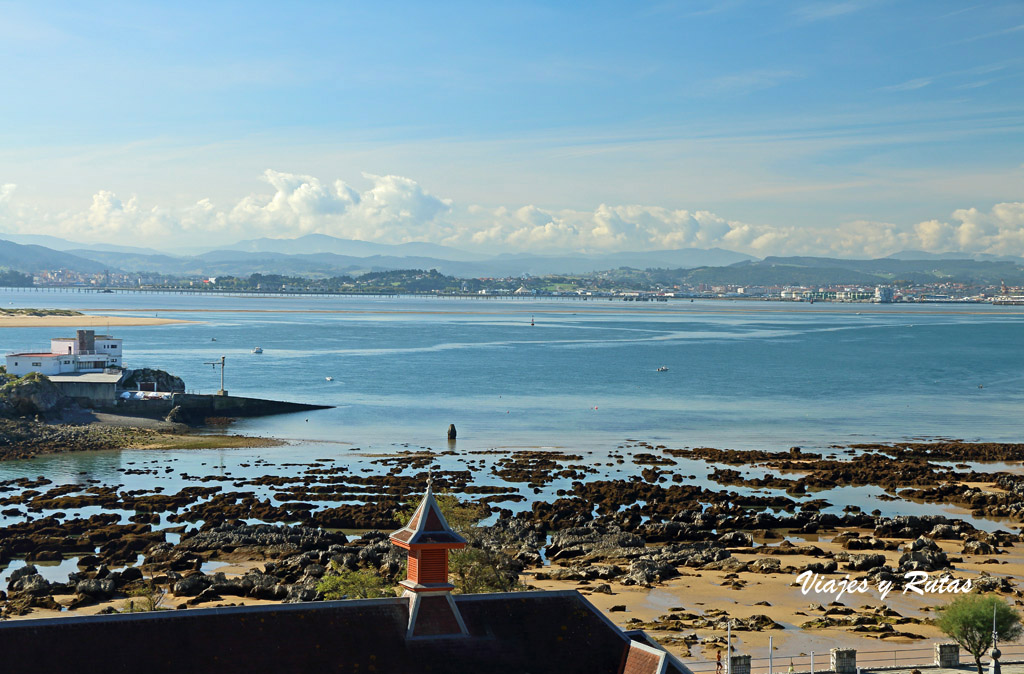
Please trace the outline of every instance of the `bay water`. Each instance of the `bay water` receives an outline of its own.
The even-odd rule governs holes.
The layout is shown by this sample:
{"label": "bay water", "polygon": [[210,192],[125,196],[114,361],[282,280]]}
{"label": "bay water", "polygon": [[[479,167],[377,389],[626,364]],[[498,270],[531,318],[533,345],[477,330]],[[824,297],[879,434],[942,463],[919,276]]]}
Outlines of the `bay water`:
{"label": "bay water", "polygon": [[[194,483],[182,476],[215,473],[243,479],[265,474],[296,474],[320,460],[346,466],[353,472],[385,472],[375,461],[380,454],[429,449],[438,452],[437,468],[466,470],[469,452],[542,448],[579,455],[598,470],[593,479],[637,476],[642,466],[607,459],[621,445],[642,441],[674,447],[708,446],[741,449],[832,451],[832,445],[941,438],[1018,443],[1024,398],[1024,308],[981,305],[890,305],[713,301],[627,302],[603,299],[459,299],[428,297],[259,297],[12,290],[0,293],[0,307],[72,308],[88,313],[181,319],[191,323],[111,328],[123,340],[125,366],[162,368],[183,378],[188,389],[212,394],[220,385],[220,371],[207,363],[226,357],[226,387],[232,394],[331,405],[333,409],[236,421],[228,432],[285,438],[286,446],[259,449],[131,451],[42,456],[32,460],[0,463],[0,480],[43,475],[57,483],[110,484],[172,492]],[[851,503],[888,514],[943,513],[939,506],[883,499],[879,488],[861,486],[819,493],[838,509]],[[7,328],[0,330],[0,351],[47,348],[50,337],[72,334],[72,329]],[[508,506],[516,511],[571,487],[571,480],[556,480],[537,492],[520,485],[526,501]],[[500,484],[487,455],[475,455],[474,484]],[[675,469],[712,488],[705,462],[683,460]],[[444,433],[454,422],[458,441],[450,447]],[[1000,524],[968,517],[977,526],[991,530]],[[18,516],[0,516],[0,526],[22,519]]]}

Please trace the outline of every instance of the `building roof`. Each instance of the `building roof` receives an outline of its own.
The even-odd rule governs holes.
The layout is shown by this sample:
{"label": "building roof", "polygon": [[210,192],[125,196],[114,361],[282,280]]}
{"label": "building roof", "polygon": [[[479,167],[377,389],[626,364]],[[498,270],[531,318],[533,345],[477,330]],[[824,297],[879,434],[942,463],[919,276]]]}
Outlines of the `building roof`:
{"label": "building roof", "polygon": [[466,540],[451,528],[444,516],[433,494],[431,480],[428,480],[427,489],[421,502],[406,525],[391,534],[390,538],[393,543],[402,547],[406,547],[418,545],[444,545],[450,547],[462,547],[466,546]]}
{"label": "building roof", "polygon": [[144,662],[146,671],[155,674],[189,671],[216,671],[220,674],[260,674],[274,672],[473,672],[516,673],[577,672],[617,674],[690,674],[679,661],[633,641],[575,590],[453,596],[467,628],[468,636],[407,637],[410,598],[321,602],[15,621],[0,622],[0,644],[6,671],[62,671],[72,662],[76,671],[133,672]]}
{"label": "building roof", "polygon": [[74,373],[51,375],[47,376],[50,381],[57,383],[108,383],[115,384],[121,381],[123,373],[114,373],[96,372],[92,373],[86,372],[84,373]]}
{"label": "building roof", "polygon": [[34,357],[58,357],[63,356],[68,354],[46,352],[44,353],[13,353],[7,354],[7,356]]}

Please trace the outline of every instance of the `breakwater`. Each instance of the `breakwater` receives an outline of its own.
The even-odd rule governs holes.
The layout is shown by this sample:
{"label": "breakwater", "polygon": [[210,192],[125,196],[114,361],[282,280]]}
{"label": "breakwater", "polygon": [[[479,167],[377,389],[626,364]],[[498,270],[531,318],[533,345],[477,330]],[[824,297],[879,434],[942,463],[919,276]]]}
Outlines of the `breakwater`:
{"label": "breakwater", "polygon": [[187,423],[195,423],[209,417],[253,417],[327,409],[334,406],[300,403],[227,395],[173,393],[169,398],[153,400],[119,400],[105,409],[118,414],[156,418],[165,418],[175,410],[174,414]]}

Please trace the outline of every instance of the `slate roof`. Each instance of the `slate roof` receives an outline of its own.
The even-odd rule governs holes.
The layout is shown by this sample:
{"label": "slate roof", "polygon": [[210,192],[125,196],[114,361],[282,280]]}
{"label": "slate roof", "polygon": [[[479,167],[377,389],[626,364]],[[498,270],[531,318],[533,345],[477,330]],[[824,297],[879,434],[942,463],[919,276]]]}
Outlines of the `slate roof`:
{"label": "slate roof", "polygon": [[390,538],[392,542],[404,547],[417,545],[440,544],[455,547],[462,547],[466,545],[465,539],[451,528],[447,522],[434,496],[430,482],[428,482],[426,493],[407,525],[391,534]]}
{"label": "slate roof", "polygon": [[[324,602],[16,621],[0,622],[0,651],[5,672],[38,672],[57,671],[166,674],[186,672],[212,672],[232,674],[355,672],[452,672],[621,674],[629,659],[631,665],[654,659],[632,651],[630,638],[574,590],[453,596],[470,634],[408,639],[409,598]],[[659,668],[660,672],[690,673],[670,655]]]}

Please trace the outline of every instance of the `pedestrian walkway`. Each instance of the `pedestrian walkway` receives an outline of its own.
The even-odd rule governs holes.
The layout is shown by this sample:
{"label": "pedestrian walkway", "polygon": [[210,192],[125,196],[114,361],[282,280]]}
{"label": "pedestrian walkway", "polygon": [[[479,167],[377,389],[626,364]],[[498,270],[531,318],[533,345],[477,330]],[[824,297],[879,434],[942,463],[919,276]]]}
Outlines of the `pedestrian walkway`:
{"label": "pedestrian walkway", "polygon": [[[920,670],[922,674],[968,674],[977,671],[976,666],[971,662],[970,664],[964,664],[957,668],[939,668],[932,666],[928,666],[892,668],[860,668],[861,674],[868,674],[874,672],[882,672],[886,674],[911,674],[915,669]],[[1006,662],[1001,662],[1002,674],[1024,674],[1024,661]],[[991,660],[986,655],[981,660],[986,673]]]}

